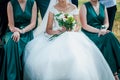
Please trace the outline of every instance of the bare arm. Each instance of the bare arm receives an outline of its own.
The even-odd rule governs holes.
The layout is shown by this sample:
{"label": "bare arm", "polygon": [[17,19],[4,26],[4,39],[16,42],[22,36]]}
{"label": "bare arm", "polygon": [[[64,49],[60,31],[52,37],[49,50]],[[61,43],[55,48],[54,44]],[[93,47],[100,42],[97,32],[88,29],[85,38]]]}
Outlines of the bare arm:
{"label": "bare arm", "polygon": [[27,32],[31,30],[35,27],[36,23],[37,13],[37,8],[36,3],[35,1],[32,9],[32,16],[30,24],[24,28],[23,28],[21,33],[23,33]]}
{"label": "bare arm", "polygon": [[16,28],[14,24],[14,20],[13,15],[14,15],[13,12],[13,8],[10,1],[7,6],[7,10],[8,18],[8,25],[11,32],[17,32],[15,31],[19,32],[21,30],[17,28]]}
{"label": "bare arm", "polygon": [[109,26],[108,16],[106,8],[105,9],[105,17],[104,24],[106,28],[106,30]]}
{"label": "bare arm", "polygon": [[87,31],[95,33],[99,33],[99,29],[93,27],[87,24],[87,18],[86,17],[87,13],[85,5],[82,5],[81,9],[80,7],[80,12],[79,12],[81,24],[83,29],[87,30]]}
{"label": "bare arm", "polygon": [[58,34],[60,34],[60,31],[58,30],[55,31],[51,29],[53,28],[54,14],[50,12],[49,13],[47,25],[46,32],[51,35]]}

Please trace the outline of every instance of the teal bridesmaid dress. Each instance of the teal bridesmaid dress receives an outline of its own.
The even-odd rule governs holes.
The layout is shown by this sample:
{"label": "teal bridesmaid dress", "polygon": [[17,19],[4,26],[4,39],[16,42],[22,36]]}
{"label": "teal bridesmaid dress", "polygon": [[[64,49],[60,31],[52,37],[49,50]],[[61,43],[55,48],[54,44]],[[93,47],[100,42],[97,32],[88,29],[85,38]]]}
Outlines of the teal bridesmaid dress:
{"label": "teal bridesmaid dress", "polygon": [[[103,36],[98,37],[98,34],[90,32],[87,31],[82,28],[82,31],[94,42],[101,51],[103,54],[103,55],[108,63],[113,73],[117,72],[120,68],[120,44],[118,40],[116,38],[112,32],[110,32],[106,34]],[[105,16],[104,11],[105,13],[105,8],[101,3],[99,9],[99,14],[97,15],[92,6],[90,2],[88,2],[86,3],[85,4],[87,12],[87,24],[96,28],[100,29],[104,22]]]}
{"label": "teal bridesmaid dress", "polygon": [[[4,60],[2,68],[2,71],[0,76],[0,80],[20,80],[24,79],[22,78],[23,72],[22,74],[23,70],[23,67],[22,58],[25,46],[29,41],[33,39],[33,32],[32,30],[24,34],[21,34],[20,36],[20,40],[18,42],[14,42],[12,38],[11,39],[11,35],[14,34],[8,29],[6,33],[4,38],[6,43],[4,47],[5,49],[5,53]],[[21,8],[19,2],[18,4],[18,0],[11,0],[11,3],[13,8],[14,20],[15,26],[22,29],[23,28],[30,24],[32,16],[32,9],[34,2],[34,0],[27,0],[25,9],[24,12]]]}

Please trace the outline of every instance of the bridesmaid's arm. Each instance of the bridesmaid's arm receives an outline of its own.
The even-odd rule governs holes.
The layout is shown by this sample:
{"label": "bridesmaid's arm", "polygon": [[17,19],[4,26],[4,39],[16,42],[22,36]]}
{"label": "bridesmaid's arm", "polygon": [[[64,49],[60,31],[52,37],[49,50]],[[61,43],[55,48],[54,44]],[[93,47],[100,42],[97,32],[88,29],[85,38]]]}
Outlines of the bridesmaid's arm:
{"label": "bridesmaid's arm", "polygon": [[13,12],[13,8],[10,1],[9,1],[7,6],[7,10],[8,20],[8,25],[11,32],[19,32],[20,30],[20,29],[15,27],[14,25],[14,21],[13,14],[14,16]]}
{"label": "bridesmaid's arm", "polygon": [[104,26],[106,27],[106,31],[107,30],[109,26],[108,15],[106,8],[105,6],[105,15]]}
{"label": "bridesmaid's arm", "polygon": [[31,23],[29,25],[22,29],[23,30],[19,33],[23,33],[23,34],[27,32],[28,32],[34,28],[35,28],[36,24],[37,12],[37,8],[36,3],[35,1],[32,9],[32,14]]}
{"label": "bridesmaid's arm", "polygon": [[13,9],[10,1],[7,6],[8,20],[8,25],[11,32],[13,32],[12,36],[11,36],[14,41],[17,42],[19,41],[20,37],[20,33],[18,32],[22,31],[18,28],[14,26],[13,12]]}
{"label": "bridesmaid's arm", "polygon": [[51,35],[58,34],[62,33],[58,30],[54,31],[53,29],[52,31],[54,19],[54,14],[50,12],[49,13],[47,25],[46,32]]}
{"label": "bridesmaid's arm", "polygon": [[80,21],[83,29],[85,29],[87,31],[94,33],[99,33],[100,30],[91,26],[87,24],[87,18],[86,17],[87,13],[85,5],[82,5],[79,12],[80,17]]}

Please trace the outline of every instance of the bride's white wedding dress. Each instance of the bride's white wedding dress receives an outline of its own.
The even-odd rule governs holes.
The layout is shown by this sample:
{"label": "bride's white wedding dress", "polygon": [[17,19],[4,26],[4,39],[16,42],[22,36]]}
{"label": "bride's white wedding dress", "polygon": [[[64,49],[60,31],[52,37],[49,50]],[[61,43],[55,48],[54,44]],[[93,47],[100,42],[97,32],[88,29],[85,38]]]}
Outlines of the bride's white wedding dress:
{"label": "bride's white wedding dress", "polygon": [[[80,32],[64,32],[64,33],[52,40],[50,42],[49,37],[51,35],[41,34],[36,38],[27,44],[25,51],[24,60],[25,64],[24,69],[24,80],[114,80],[114,78],[110,69],[102,54],[94,44],[94,43],[85,36],[84,33]],[[58,10],[53,7],[49,10],[54,14],[58,14],[59,12]],[[53,28],[54,29],[58,29],[59,27],[57,22],[55,19],[55,24]],[[77,10],[72,10],[74,11],[70,12],[71,15],[75,15],[77,14]]]}

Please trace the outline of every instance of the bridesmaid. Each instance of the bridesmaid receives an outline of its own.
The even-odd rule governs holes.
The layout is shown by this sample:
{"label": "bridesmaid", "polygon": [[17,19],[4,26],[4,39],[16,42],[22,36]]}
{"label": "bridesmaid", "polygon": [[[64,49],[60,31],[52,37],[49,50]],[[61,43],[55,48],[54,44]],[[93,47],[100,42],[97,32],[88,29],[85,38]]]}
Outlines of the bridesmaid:
{"label": "bridesmaid", "polygon": [[107,61],[112,71],[115,76],[116,80],[118,80],[118,73],[117,73],[120,69],[120,44],[118,40],[116,38],[113,33],[108,30],[107,30],[109,25],[107,12],[105,6],[101,4],[100,4],[98,0],[89,0],[91,1],[87,2],[81,7],[80,12],[80,18],[82,26],[82,31],[94,42],[101,51],[103,54],[103,55]]}
{"label": "bridesmaid", "polygon": [[34,0],[12,0],[10,1],[9,2],[7,7],[8,17],[8,29],[6,33],[4,39],[5,37],[5,47],[4,45],[5,51],[5,55],[1,73],[0,80],[21,80],[23,79],[22,76],[23,73],[22,72],[23,68],[22,59],[24,49],[26,44],[32,39],[33,39],[33,33],[32,29],[34,28],[36,24],[36,20],[37,10],[36,4]]}

